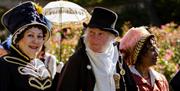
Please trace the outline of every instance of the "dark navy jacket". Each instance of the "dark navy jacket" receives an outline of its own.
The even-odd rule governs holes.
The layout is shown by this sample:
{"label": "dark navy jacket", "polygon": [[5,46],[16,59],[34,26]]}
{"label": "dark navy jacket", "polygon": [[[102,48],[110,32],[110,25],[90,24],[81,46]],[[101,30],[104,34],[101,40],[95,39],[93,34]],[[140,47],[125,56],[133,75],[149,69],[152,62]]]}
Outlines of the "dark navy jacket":
{"label": "dark navy jacket", "polygon": [[[15,48],[13,46],[9,54],[4,56],[0,58],[0,91],[51,91],[52,80],[50,76],[41,77],[41,76],[38,71],[36,67],[29,64],[30,62],[30,58],[29,58],[21,52]],[[44,66],[44,70],[42,67],[42,71],[44,71],[45,67]],[[41,66],[40,64],[38,67]],[[32,73],[34,74],[31,74]]]}

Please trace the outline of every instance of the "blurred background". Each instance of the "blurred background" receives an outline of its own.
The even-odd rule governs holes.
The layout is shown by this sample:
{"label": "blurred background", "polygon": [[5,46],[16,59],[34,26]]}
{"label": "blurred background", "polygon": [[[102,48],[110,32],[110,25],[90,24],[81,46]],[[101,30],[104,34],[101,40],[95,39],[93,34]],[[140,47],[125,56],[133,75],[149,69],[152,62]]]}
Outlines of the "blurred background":
{"label": "blurred background", "polygon": [[[129,28],[139,26],[148,26],[151,31],[157,36],[158,44],[158,45],[160,49],[160,54],[157,66],[154,67],[160,72],[165,75],[168,80],[168,82],[179,69],[180,61],[180,25],[179,27],[180,21],[180,0],[68,0],[69,1],[74,3],[77,4],[85,9],[86,9],[90,14],[92,9],[96,6],[102,6],[111,9],[117,13],[118,13],[118,18],[119,16],[117,23],[116,28],[119,32],[121,35],[118,37],[120,38],[126,33]],[[66,62],[75,50],[75,47],[80,36],[82,35],[83,31],[83,27],[76,27],[76,25],[73,25],[70,24],[66,25],[54,25],[52,31],[53,36],[52,37],[50,41],[49,52],[53,54],[57,57],[59,61]],[[0,17],[9,9],[24,1],[28,1],[26,0],[0,0]],[[4,27],[0,23],[0,41],[4,41],[8,35],[8,33]],[[44,7],[45,6],[49,3],[54,1],[56,0],[30,0],[40,4],[40,5]],[[56,44],[55,40],[59,40]]]}
{"label": "blurred background", "polygon": [[[70,1],[80,5],[81,6],[86,9],[90,12],[96,6],[101,6],[109,8],[113,10],[118,13],[119,17],[117,25],[117,29],[121,32],[121,28],[125,22],[129,22],[132,26],[139,26],[143,25],[147,26],[151,25],[160,26],[166,24],[170,22],[175,22],[173,23],[179,24],[180,22],[180,0],[112,0],[114,1],[110,0],[63,0],[66,1]],[[21,2],[26,1],[28,0],[0,0],[0,16],[2,16],[2,15],[5,11]],[[42,6],[44,6],[48,3],[54,1],[58,1],[56,0],[30,0],[38,3]],[[0,25],[0,29],[2,30],[3,29],[2,25]]]}

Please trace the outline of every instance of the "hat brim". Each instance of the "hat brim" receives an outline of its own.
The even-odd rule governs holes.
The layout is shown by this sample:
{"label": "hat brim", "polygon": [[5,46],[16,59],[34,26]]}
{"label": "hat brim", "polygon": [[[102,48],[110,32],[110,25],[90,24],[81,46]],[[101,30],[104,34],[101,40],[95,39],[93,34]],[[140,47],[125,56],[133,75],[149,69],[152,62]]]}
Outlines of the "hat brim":
{"label": "hat brim", "polygon": [[110,32],[111,33],[115,35],[115,36],[119,36],[119,32],[115,29],[111,28],[106,28],[96,25],[91,25],[93,24],[89,25],[85,23],[83,23],[83,25],[86,29],[87,27],[94,28],[99,28],[103,30],[104,31]]}
{"label": "hat brim", "polygon": [[47,36],[45,38],[45,42],[46,42],[50,39],[51,33],[48,27],[43,24],[36,22],[32,22],[34,23],[27,24],[23,26],[18,29],[17,30],[12,36],[12,40],[13,38],[12,43],[15,44],[15,38],[16,40],[15,36],[18,37],[16,36],[19,31],[23,30],[24,32],[23,28],[24,30],[27,26],[34,25],[38,25],[42,26],[47,30],[44,30],[48,32],[47,33],[45,36]]}

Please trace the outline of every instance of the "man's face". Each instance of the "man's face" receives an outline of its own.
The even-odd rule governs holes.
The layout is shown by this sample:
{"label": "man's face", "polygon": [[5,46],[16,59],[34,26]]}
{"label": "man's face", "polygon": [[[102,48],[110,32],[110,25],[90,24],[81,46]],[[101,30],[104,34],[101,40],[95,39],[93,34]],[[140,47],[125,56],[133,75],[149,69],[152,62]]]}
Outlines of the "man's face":
{"label": "man's face", "polygon": [[100,52],[98,53],[104,52],[107,47],[115,37],[114,35],[109,32],[103,31],[101,29],[97,28],[87,28],[86,32],[87,31],[88,32],[87,35],[87,43],[90,49],[94,51],[95,52]]}

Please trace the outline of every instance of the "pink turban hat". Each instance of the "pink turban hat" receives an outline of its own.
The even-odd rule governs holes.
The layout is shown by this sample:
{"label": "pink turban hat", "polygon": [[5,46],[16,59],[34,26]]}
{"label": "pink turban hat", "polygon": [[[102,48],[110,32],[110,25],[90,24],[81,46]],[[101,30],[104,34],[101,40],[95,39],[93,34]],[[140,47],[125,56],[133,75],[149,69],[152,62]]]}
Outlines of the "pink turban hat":
{"label": "pink turban hat", "polygon": [[124,60],[128,65],[132,65],[136,63],[137,57],[145,42],[148,38],[153,36],[155,35],[152,35],[148,30],[147,31],[145,27],[140,27],[134,28],[134,27],[128,30],[128,31],[123,37],[120,42],[120,44],[119,48],[123,56]]}

